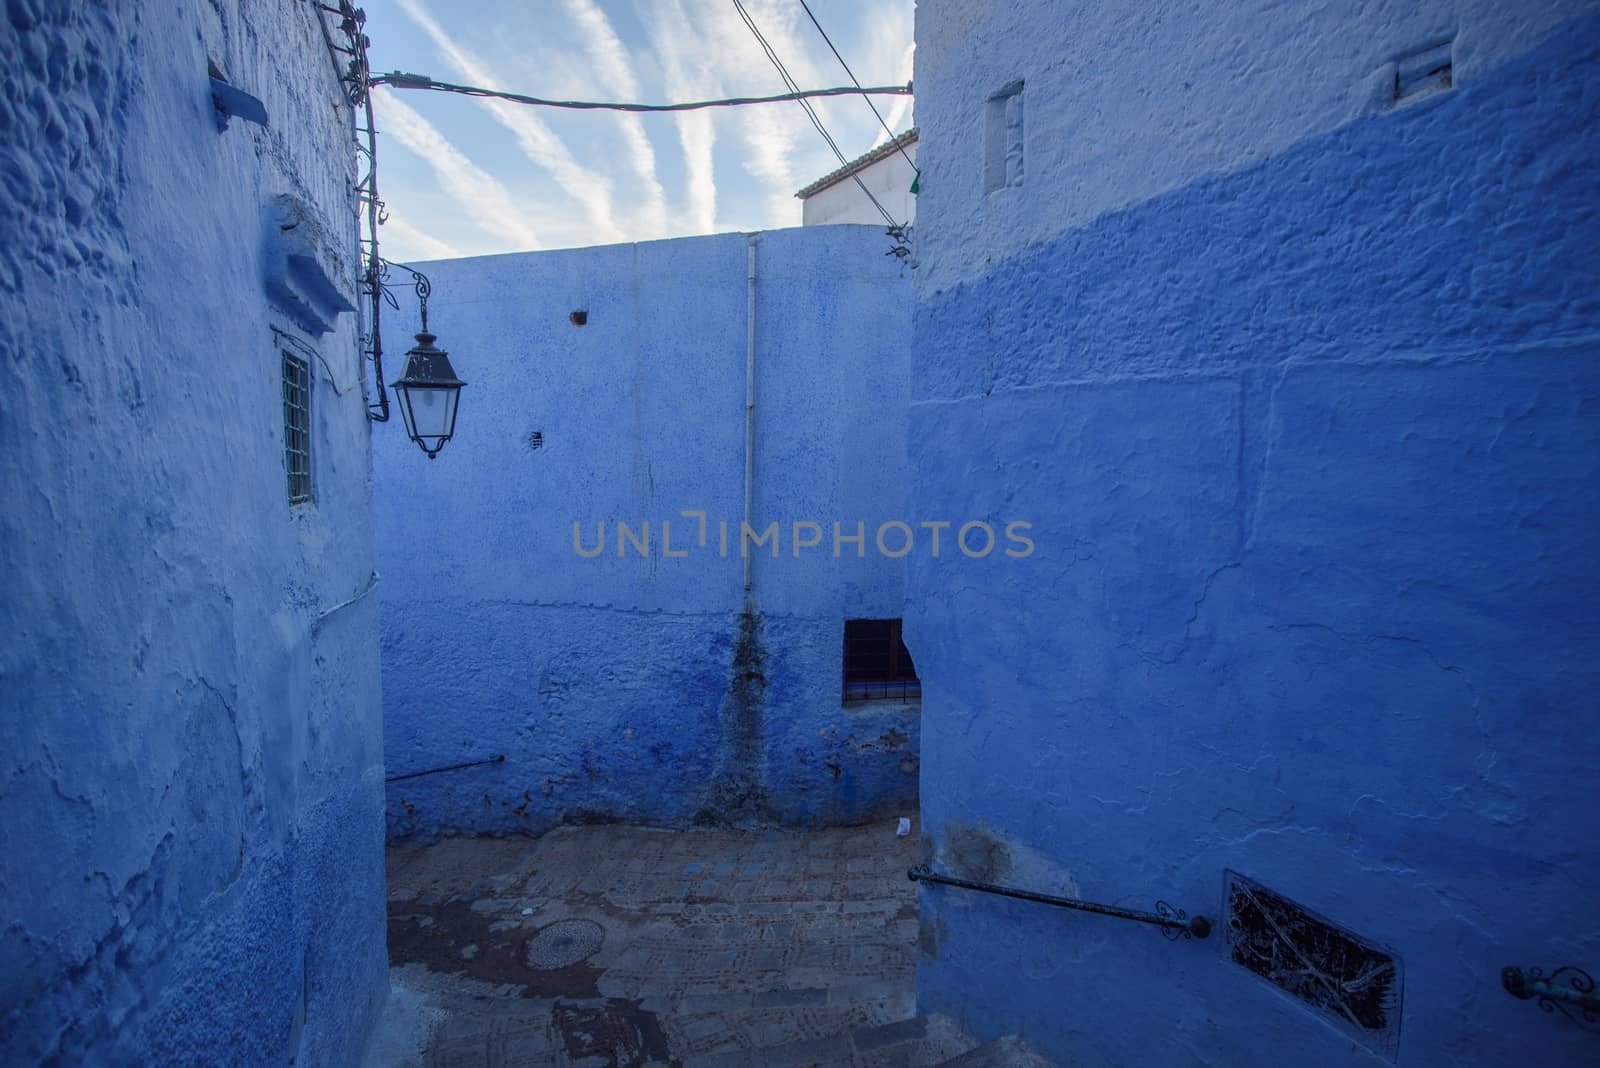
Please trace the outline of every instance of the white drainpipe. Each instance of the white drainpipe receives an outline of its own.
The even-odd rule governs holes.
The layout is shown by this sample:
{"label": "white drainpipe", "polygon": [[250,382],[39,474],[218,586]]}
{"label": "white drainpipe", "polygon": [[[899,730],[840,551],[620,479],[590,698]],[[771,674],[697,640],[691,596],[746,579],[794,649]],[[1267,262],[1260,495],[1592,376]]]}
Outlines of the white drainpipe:
{"label": "white drainpipe", "polygon": [[747,297],[747,342],[746,361],[745,450],[743,524],[738,536],[743,565],[743,587],[748,592],[752,587],[752,557],[744,552],[744,530],[752,522],[755,454],[756,344],[756,255],[759,233],[747,234],[748,248]]}

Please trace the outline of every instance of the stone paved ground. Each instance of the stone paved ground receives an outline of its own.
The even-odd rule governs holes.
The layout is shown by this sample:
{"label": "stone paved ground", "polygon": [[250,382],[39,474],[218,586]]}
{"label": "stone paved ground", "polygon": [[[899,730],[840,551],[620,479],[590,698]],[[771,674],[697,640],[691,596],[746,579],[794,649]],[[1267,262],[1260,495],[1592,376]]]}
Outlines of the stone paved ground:
{"label": "stone paved ground", "polygon": [[893,820],[863,827],[813,831],[664,830],[612,825],[564,827],[537,839],[454,838],[428,845],[389,851],[389,936],[395,998],[373,1057],[376,1064],[458,1068],[489,1066],[722,1065],[789,1064],[892,1066],[935,1063],[971,1045],[951,1027],[914,1018],[915,891],[905,872],[915,860],[916,837],[895,838]]}

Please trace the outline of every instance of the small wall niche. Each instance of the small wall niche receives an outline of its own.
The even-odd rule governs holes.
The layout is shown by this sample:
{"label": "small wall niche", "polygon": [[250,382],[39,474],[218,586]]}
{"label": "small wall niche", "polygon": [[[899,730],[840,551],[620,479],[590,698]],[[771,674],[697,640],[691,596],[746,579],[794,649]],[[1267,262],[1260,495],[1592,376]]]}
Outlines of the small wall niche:
{"label": "small wall niche", "polygon": [[1021,186],[1024,176],[1024,81],[1018,80],[1005,86],[988,99],[985,106],[985,189],[991,193],[1005,188]]}
{"label": "small wall niche", "polygon": [[1453,74],[1453,42],[1446,41],[1406,55],[1396,60],[1391,102],[1396,105],[1411,102],[1452,88],[1454,83]]}

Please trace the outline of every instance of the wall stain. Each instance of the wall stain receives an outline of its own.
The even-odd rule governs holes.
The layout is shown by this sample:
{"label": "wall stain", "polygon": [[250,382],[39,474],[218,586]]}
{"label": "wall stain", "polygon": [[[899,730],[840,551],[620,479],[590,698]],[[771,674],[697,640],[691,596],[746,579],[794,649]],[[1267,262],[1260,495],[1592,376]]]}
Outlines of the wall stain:
{"label": "wall stain", "polygon": [[722,747],[718,770],[710,786],[706,803],[694,816],[697,825],[736,825],[766,820],[769,816],[764,774],[766,733],[765,704],[768,685],[762,616],[748,601],[739,621],[739,635],[734,647],[728,690],[722,705]]}
{"label": "wall stain", "polygon": [[942,851],[944,864],[950,874],[963,879],[986,882],[1005,882],[1012,872],[1012,861],[1009,847],[989,828],[948,822],[945,826],[945,845]]}
{"label": "wall stain", "polygon": [[942,916],[924,913],[919,916],[918,939],[918,950],[921,955],[931,960],[938,960],[943,942],[948,938],[948,928]]}

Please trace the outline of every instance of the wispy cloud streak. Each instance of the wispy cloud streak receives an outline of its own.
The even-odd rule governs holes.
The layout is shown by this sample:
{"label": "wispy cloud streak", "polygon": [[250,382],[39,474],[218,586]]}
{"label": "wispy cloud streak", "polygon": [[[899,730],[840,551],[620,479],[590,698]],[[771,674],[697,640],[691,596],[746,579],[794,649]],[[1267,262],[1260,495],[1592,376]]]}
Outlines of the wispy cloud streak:
{"label": "wispy cloud streak", "polygon": [[[636,9],[650,28],[653,45],[662,67],[666,93],[672,99],[683,100],[722,96],[722,85],[705,64],[706,51],[679,0],[640,0]],[[713,233],[717,228],[717,188],[714,169],[715,126],[709,112],[690,112],[674,116],[684,159],[690,233]]]}
{"label": "wispy cloud streak", "polygon": [[[836,167],[839,162],[797,104],[742,109],[739,119],[741,132],[749,150],[743,168],[761,182],[766,191],[766,225],[798,225],[800,210],[793,194],[798,187]],[[739,89],[766,92],[783,90],[781,78],[730,2],[699,0],[702,31],[710,51],[717,56],[719,65],[737,75]],[[798,4],[777,0],[744,0],[746,8],[794,80],[804,88],[837,84],[844,78],[829,54],[827,73],[820,68],[802,29],[814,35]],[[813,101],[813,107],[848,159],[872,143],[865,122],[876,124],[862,104],[852,103],[861,113],[842,110],[840,101]],[[817,50],[824,49],[819,37],[814,43]]]}
{"label": "wispy cloud streak", "polygon": [[[877,105],[884,115],[886,125],[897,136],[910,127],[913,116],[914,99],[908,95],[894,98],[887,111],[882,111],[883,104]],[[902,52],[900,63],[896,67],[896,82],[909,82],[912,77],[914,62],[914,45],[908,43]],[[874,147],[889,140],[889,133],[880,129],[879,135]]]}
{"label": "wispy cloud streak", "polygon": [[[582,33],[585,50],[593,65],[593,72],[613,99],[624,101],[640,101],[640,84],[634,73],[630,56],[607,16],[593,0],[566,0],[566,9]],[[621,129],[632,166],[642,190],[642,224],[647,233],[642,236],[661,237],[667,233],[665,194],[657,173],[656,156],[639,115],[618,113],[612,116]]]}
{"label": "wispy cloud streak", "polygon": [[408,222],[400,216],[391,215],[383,226],[381,236],[386,258],[408,261],[458,258],[468,254],[455,245],[437,238]]}
{"label": "wispy cloud streak", "polygon": [[399,98],[395,91],[387,91],[377,105],[381,132],[393,137],[433,169],[445,192],[477,226],[489,234],[506,235],[523,250],[544,247],[539,234],[524,221],[511,194],[502,183],[473,163],[429,122]]}
{"label": "wispy cloud streak", "polygon": [[[543,120],[527,108],[504,101],[483,100],[495,118],[512,133],[520,149],[533,162],[548,171],[560,187],[583,207],[593,228],[592,243],[624,240],[627,236],[614,218],[610,185],[606,177],[579,164],[564,143]],[[482,88],[508,89],[481,60],[458,44],[417,0],[399,0],[400,6],[425,32],[460,76]]]}

